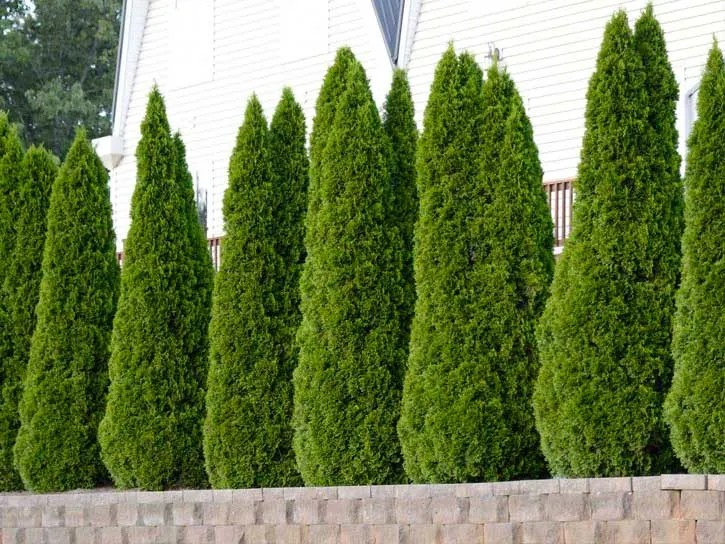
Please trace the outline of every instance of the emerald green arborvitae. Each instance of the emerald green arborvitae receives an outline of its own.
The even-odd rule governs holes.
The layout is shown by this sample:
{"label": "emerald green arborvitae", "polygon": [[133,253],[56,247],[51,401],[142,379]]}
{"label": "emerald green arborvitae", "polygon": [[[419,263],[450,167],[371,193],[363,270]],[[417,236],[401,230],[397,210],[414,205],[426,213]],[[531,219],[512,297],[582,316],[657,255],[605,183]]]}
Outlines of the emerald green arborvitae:
{"label": "emerald green arborvitae", "polygon": [[678,279],[682,204],[681,182],[679,178],[674,111],[678,91],[666,55],[661,29],[647,8],[632,36],[625,13],[620,11],[608,22],[594,73],[587,92],[586,127],[578,173],[571,235],[557,268],[549,300],[537,331],[542,363],[534,397],[534,407],[543,450],[553,474],[579,476],[616,476],[659,473],[678,469],[663,421],[663,401],[673,373],[669,351],[675,291]]}
{"label": "emerald green arborvitae", "polygon": [[[43,254],[39,301],[37,307],[37,326],[33,334],[19,413],[21,423],[14,451],[15,463],[27,489],[37,492],[58,491],[93,487],[108,480],[108,475],[101,461],[97,437],[98,426],[103,413],[108,381],[107,366],[112,325],[119,287],[119,272],[115,254],[115,244],[107,173],[83,131],[79,131],[53,186],[47,217],[47,234]],[[46,153],[31,149],[27,154],[46,164],[40,167],[44,177],[51,171]],[[39,196],[45,189],[38,187],[31,192]],[[22,230],[19,224],[18,243],[22,240]],[[37,168],[28,163],[31,172]]]}
{"label": "emerald green arborvitae", "polygon": [[416,296],[413,269],[413,232],[418,213],[418,204],[415,165],[415,158],[418,135],[414,117],[414,109],[407,76],[404,70],[396,69],[393,74],[391,89],[386,99],[383,126],[391,144],[392,156],[390,169],[393,194],[393,205],[391,209],[391,222],[397,226],[401,236],[403,245],[402,259],[403,263],[404,295],[401,315],[406,327],[406,336],[409,337]]}
{"label": "emerald green arborvitae", "polygon": [[229,185],[224,198],[225,236],[223,244],[224,258],[216,278],[210,331],[211,349],[204,442],[207,471],[213,488],[292,486],[301,484],[292,449],[292,372],[296,362],[294,336],[300,321],[298,283],[302,254],[303,218],[307,171],[304,118],[290,91],[286,90],[274,118],[274,139],[268,130],[262,107],[255,95],[250,99],[230,162]]}
{"label": "emerald green arborvitae", "polygon": [[416,230],[415,272],[418,295],[399,427],[407,474],[415,482],[452,482],[494,480],[541,476],[545,471],[530,405],[533,385],[538,368],[534,331],[553,274],[552,223],[542,186],[542,173],[530,123],[509,75],[493,66],[484,85],[480,69],[468,53],[457,58],[451,47],[438,64],[428,104],[418,154],[418,174],[421,208]]}
{"label": "emerald green arborvitae", "polygon": [[202,433],[213,269],[195,207],[192,178],[186,165],[183,145],[180,138],[171,136],[163,99],[157,88],[151,92],[137,150],[137,180],[131,206],[131,224],[126,241],[118,310],[114,323],[109,366],[110,384],[106,411],[99,433],[103,459],[117,486],[123,488],[162,489],[174,486],[198,487],[206,485],[202,447]]}
{"label": "emerald green arborvitae", "polygon": [[725,62],[721,51],[715,43],[710,52],[699,90],[696,120],[690,137],[685,180],[686,185],[685,230],[682,243],[683,258],[682,281],[677,300],[677,310],[674,322],[674,349],[675,367],[672,387],[665,404],[665,415],[671,429],[672,444],[679,459],[689,471],[699,473],[725,473],[725,327],[725,143]]}
{"label": "emerald green arborvitae", "polygon": [[2,392],[0,399],[0,491],[12,491],[22,489],[22,482],[13,464],[13,449],[18,427],[17,406],[21,389],[20,377],[14,367],[13,352],[13,333],[12,320],[2,287],[11,265],[15,243],[15,231],[16,207],[18,200],[18,190],[23,176],[21,172],[23,152],[20,140],[15,127],[9,122],[7,115],[0,111],[0,384]]}
{"label": "emerald green arborvitae", "polygon": [[308,209],[306,224],[307,257],[301,279],[301,297],[302,323],[297,336],[300,347],[299,364],[294,373],[294,447],[300,472],[307,485],[342,485],[398,482],[402,476],[400,451],[395,429],[399,411],[401,379],[405,353],[404,328],[400,315],[403,288],[402,275],[402,241],[395,226],[386,224],[392,204],[392,192],[388,168],[390,156],[389,145],[362,66],[353,59],[345,75],[345,91],[337,103],[334,117],[318,167],[319,181],[310,187],[310,202],[317,201],[315,209]]}

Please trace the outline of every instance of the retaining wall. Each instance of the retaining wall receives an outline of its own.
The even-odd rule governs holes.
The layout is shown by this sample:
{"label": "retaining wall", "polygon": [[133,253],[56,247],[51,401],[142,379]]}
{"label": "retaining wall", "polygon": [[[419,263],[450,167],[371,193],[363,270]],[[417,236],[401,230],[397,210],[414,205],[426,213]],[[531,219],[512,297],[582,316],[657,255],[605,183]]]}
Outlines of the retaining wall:
{"label": "retaining wall", "polygon": [[550,480],[465,484],[256,489],[240,490],[192,490],[157,492],[101,491],[38,495],[28,494],[0,494],[0,544],[113,544],[156,543],[205,544],[210,543],[369,544],[446,544],[450,543],[505,544],[584,544],[595,543],[628,544],[725,544],[725,475],[665,475],[654,477]]}

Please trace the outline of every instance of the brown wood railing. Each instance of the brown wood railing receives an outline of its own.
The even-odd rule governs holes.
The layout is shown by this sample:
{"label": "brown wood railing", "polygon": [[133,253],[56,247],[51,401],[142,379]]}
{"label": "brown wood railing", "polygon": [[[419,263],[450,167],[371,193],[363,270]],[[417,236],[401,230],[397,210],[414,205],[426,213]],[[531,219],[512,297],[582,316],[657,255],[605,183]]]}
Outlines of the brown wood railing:
{"label": "brown wood railing", "polygon": [[546,181],[543,183],[551,213],[554,226],[554,244],[555,248],[561,248],[568,237],[571,229],[571,214],[574,197],[573,184],[573,179],[562,180]]}

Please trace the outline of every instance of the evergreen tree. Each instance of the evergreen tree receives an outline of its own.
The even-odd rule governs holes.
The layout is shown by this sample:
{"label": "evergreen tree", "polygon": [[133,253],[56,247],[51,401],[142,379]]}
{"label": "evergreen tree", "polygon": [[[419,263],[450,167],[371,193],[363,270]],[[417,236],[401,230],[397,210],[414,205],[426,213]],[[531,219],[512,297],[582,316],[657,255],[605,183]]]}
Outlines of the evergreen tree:
{"label": "evergreen tree", "polygon": [[403,275],[405,291],[401,313],[406,329],[406,334],[408,338],[415,304],[415,285],[413,271],[413,232],[418,212],[418,204],[415,167],[415,157],[418,134],[414,118],[414,109],[406,72],[398,69],[394,71],[391,89],[386,99],[383,125],[391,144],[392,152],[392,159],[390,167],[393,197],[390,219],[391,223],[397,225],[403,244]]}
{"label": "evergreen tree", "polygon": [[685,214],[686,226],[682,243],[683,258],[682,283],[678,293],[673,346],[675,365],[672,387],[665,404],[665,415],[670,426],[672,443],[678,457],[690,472],[725,473],[725,374],[723,364],[725,360],[725,264],[723,258],[723,242],[725,238],[725,112],[725,62],[716,42],[711,49],[700,87],[697,108],[698,116],[690,137],[685,181],[687,186]]}
{"label": "evergreen tree", "polygon": [[551,219],[541,185],[542,173],[530,123],[509,76],[494,66],[483,85],[481,71],[468,53],[457,58],[451,47],[438,64],[425,117],[418,157],[418,173],[421,209],[416,231],[415,271],[418,296],[411,340],[411,352],[399,428],[408,475],[415,481],[441,482],[508,479],[541,475],[544,469],[530,407],[531,392],[538,365],[534,337],[534,322],[540,314],[553,270]]}
{"label": "evergreen tree", "polygon": [[395,428],[399,412],[401,370],[405,356],[404,330],[399,313],[402,294],[401,259],[402,243],[396,227],[386,224],[392,196],[388,167],[390,150],[362,65],[353,60],[345,74],[344,92],[338,103],[318,168],[320,179],[310,187],[310,202],[317,202],[316,207],[308,211],[306,226],[307,257],[301,279],[302,323],[297,337],[300,347],[299,364],[294,373],[294,447],[300,472],[307,485],[391,483],[401,479],[401,460]]}
{"label": "evergreen tree", "polygon": [[212,267],[194,204],[194,190],[180,138],[171,136],[161,93],[155,87],[151,92],[137,150],[137,181],[131,207],[131,225],[126,242],[118,311],[114,323],[109,366],[110,384],[106,412],[99,431],[103,459],[117,485],[123,488],[161,489],[176,486],[198,487],[206,484],[202,451],[202,432],[208,348],[208,326],[211,302]]}
{"label": "evergreen tree", "polygon": [[[19,399],[20,384],[11,359],[13,351],[13,338],[11,317],[8,312],[8,303],[5,299],[4,289],[0,288],[0,382],[2,393],[0,400],[0,491],[10,491],[22,489],[22,482],[13,464],[13,450],[18,426],[17,404]],[[9,271],[15,244],[15,207],[18,200],[18,188],[22,179],[21,166],[23,151],[17,131],[4,112],[0,112],[0,287],[4,285],[5,279]]]}
{"label": "evergreen tree", "polygon": [[[27,489],[38,492],[57,491],[92,487],[108,478],[101,460],[97,437],[98,424],[102,416],[108,380],[107,365],[113,316],[119,288],[119,272],[115,254],[115,236],[113,230],[107,172],[92,148],[83,131],[79,131],[53,186],[47,217],[47,235],[42,262],[42,276],[37,313],[37,327],[33,333],[29,359],[19,411],[21,423],[14,451],[15,463]],[[43,229],[44,215],[41,204],[54,168],[52,160],[45,151],[30,149],[27,163],[31,177],[40,176],[21,189],[22,196],[37,201],[26,207],[26,215],[18,226],[18,243],[27,241],[36,255],[43,244],[31,228]],[[33,307],[26,302],[15,315],[23,315],[26,331],[30,327]],[[37,284],[37,265],[26,256],[27,280]],[[26,296],[30,298],[38,296],[28,292]]]}
{"label": "evergreen tree", "polygon": [[612,476],[659,473],[676,468],[663,420],[662,406],[672,371],[668,353],[679,257],[681,190],[675,146],[674,110],[677,90],[666,55],[662,34],[648,7],[633,37],[624,12],[617,12],[608,24],[587,95],[586,128],[578,174],[571,236],[556,271],[552,292],[538,330],[542,366],[533,400],[545,456],[554,474],[577,476]]}
{"label": "evergreen tree", "polygon": [[300,484],[291,447],[292,373],[295,362],[293,340],[299,321],[297,271],[300,267],[302,226],[300,211],[304,209],[305,187],[297,187],[306,177],[306,156],[304,146],[304,118],[290,91],[286,90],[275,116],[275,154],[271,149],[271,139],[261,105],[255,95],[250,99],[230,163],[229,184],[224,201],[225,230],[224,257],[216,280],[210,332],[211,350],[204,443],[206,463],[210,481],[215,488],[236,487],[268,487]]}

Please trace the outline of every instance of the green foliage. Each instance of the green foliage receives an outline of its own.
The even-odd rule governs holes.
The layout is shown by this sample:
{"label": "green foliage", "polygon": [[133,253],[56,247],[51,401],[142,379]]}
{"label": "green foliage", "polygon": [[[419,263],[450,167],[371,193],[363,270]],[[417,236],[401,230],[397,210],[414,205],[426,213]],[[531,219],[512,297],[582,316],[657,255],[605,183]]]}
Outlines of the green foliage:
{"label": "green foliage", "polygon": [[[0,400],[0,491],[10,491],[22,489],[22,482],[13,465],[12,449],[14,445],[18,426],[17,404],[21,385],[19,381],[21,376],[16,372],[15,363],[11,359],[14,349],[12,320],[4,290],[0,288],[0,382],[2,393]],[[0,112],[0,287],[4,285],[6,277],[12,268],[13,254],[15,243],[15,208],[18,202],[20,185],[23,178],[22,171],[23,150],[17,132],[4,112]]]}
{"label": "green foliage", "polygon": [[416,230],[415,274],[418,293],[399,429],[407,474],[416,482],[496,480],[540,476],[545,472],[529,404],[538,365],[533,326],[541,312],[553,271],[551,218],[541,184],[542,173],[531,127],[510,76],[493,66],[484,85],[481,72],[471,55],[465,53],[457,58],[451,46],[443,56],[437,68],[427,108],[418,156],[418,174],[421,208]]}
{"label": "green foliage", "polygon": [[21,123],[26,131],[24,135],[29,141],[43,144],[59,156],[64,156],[72,141],[75,127],[84,125],[92,138],[109,133],[121,5],[121,0],[35,0],[31,2],[14,1],[5,3],[0,14],[0,29],[2,33],[0,50],[0,106],[10,111],[13,121]]}
{"label": "green foliage", "polygon": [[682,242],[683,260],[682,283],[678,293],[673,346],[675,365],[672,387],[665,404],[665,416],[671,428],[672,443],[678,458],[690,472],[725,473],[725,373],[722,368],[725,357],[725,262],[723,258],[723,241],[725,237],[725,112],[725,62],[716,42],[711,49],[700,87],[697,109],[698,116],[690,137],[685,181],[686,185],[685,230]]}
{"label": "green foliage", "polygon": [[268,130],[261,105],[255,95],[250,99],[229,166],[229,185],[224,198],[225,235],[221,268],[216,278],[210,329],[211,350],[204,443],[207,469],[212,486],[216,488],[289,486],[301,484],[291,445],[292,439],[292,372],[296,362],[294,335],[299,324],[298,281],[302,255],[302,221],[305,202],[307,167],[304,118],[290,91],[286,90],[275,114],[272,134]]}
{"label": "green foliage", "polygon": [[[348,69],[335,84],[345,91],[336,103],[319,101],[316,124],[327,114],[326,108],[334,109],[334,121],[326,135],[326,144],[317,163],[319,178],[310,188],[310,202],[317,202],[307,213],[306,224],[307,257],[301,279],[302,323],[297,337],[300,347],[299,364],[294,373],[294,447],[299,468],[306,485],[391,483],[399,481],[402,475],[400,453],[395,427],[398,418],[402,371],[405,353],[404,329],[399,312],[402,295],[401,256],[402,242],[395,226],[386,224],[393,201],[388,167],[390,154],[386,137],[362,65],[350,58]],[[338,67],[334,66],[328,74],[321,95],[330,95],[330,84]]]}
{"label": "green foliage", "polygon": [[673,369],[669,351],[675,289],[678,279],[682,200],[674,116],[677,87],[668,62],[662,33],[649,8],[645,11],[632,36],[624,11],[616,13],[608,24],[587,96],[586,127],[578,176],[571,236],[556,270],[551,295],[538,329],[542,366],[534,397],[535,413],[545,455],[553,474],[575,476],[614,476],[660,473],[677,468],[664,425],[662,407]]}
{"label": "green foliage", "polygon": [[416,296],[413,269],[413,232],[418,213],[418,201],[416,184],[415,157],[418,134],[414,118],[414,109],[406,72],[402,70],[395,70],[390,91],[386,99],[383,126],[391,144],[392,158],[390,169],[393,197],[390,222],[397,226],[403,243],[403,251],[402,255],[404,287],[405,291],[400,312],[406,328],[406,337],[409,338],[410,324],[413,316]]}
{"label": "green foliage", "polygon": [[[98,425],[103,412],[107,383],[107,365],[112,324],[119,284],[107,173],[83,132],[79,131],[53,186],[47,217],[47,233],[42,262],[42,276],[37,313],[37,327],[33,333],[29,359],[19,411],[21,424],[14,451],[15,463],[27,489],[37,492],[58,491],[92,487],[107,480],[107,473],[101,461],[97,437]],[[34,203],[25,205],[25,214],[18,226],[18,244],[26,242],[30,245],[15,253],[33,252],[23,258],[24,277],[36,286],[38,281],[37,256],[43,245],[33,227],[43,232],[45,215],[42,201],[47,200],[47,185],[55,169],[52,159],[45,151],[32,149],[27,153],[28,183],[21,188],[21,195]],[[18,331],[19,345],[32,327],[33,306],[27,301],[17,307],[16,316],[21,316],[25,330]],[[27,298],[38,298],[26,284]],[[12,276],[7,276],[6,287],[12,282]]]}
{"label": "green foliage", "polygon": [[109,366],[110,384],[106,412],[99,430],[103,459],[118,487],[125,488],[161,489],[173,486],[199,487],[206,484],[202,451],[202,431],[208,348],[208,332],[213,271],[194,203],[194,191],[180,138],[171,137],[163,100],[157,88],[150,95],[137,152],[137,181],[131,207],[131,225],[126,242],[118,310],[114,322]]}

